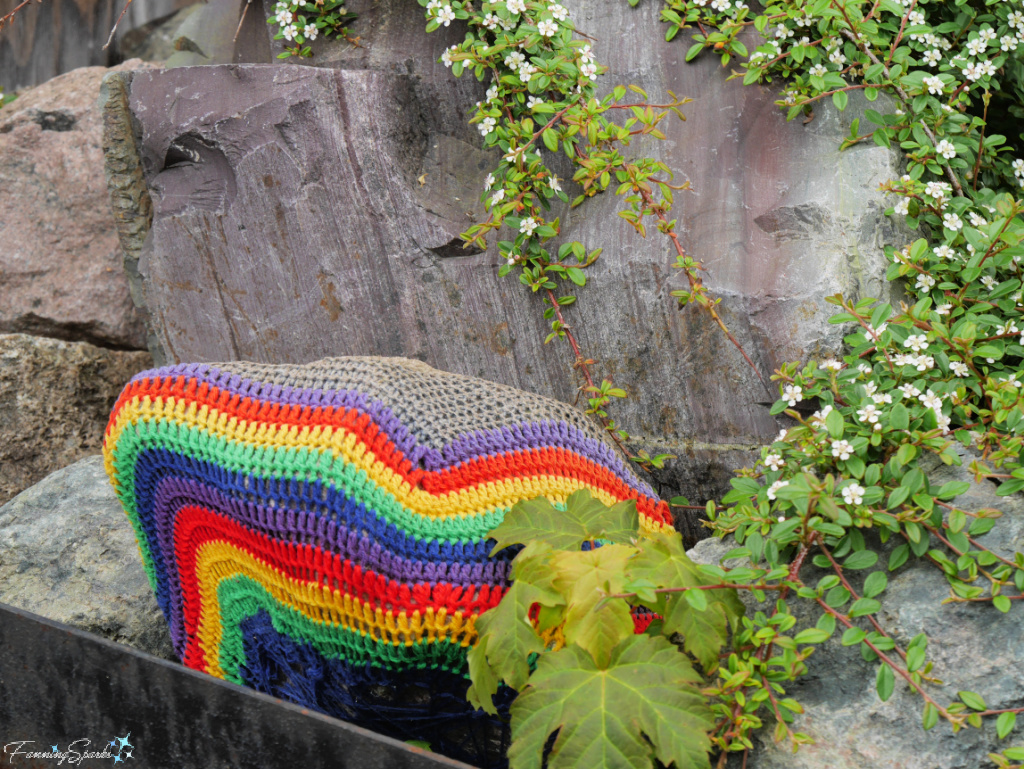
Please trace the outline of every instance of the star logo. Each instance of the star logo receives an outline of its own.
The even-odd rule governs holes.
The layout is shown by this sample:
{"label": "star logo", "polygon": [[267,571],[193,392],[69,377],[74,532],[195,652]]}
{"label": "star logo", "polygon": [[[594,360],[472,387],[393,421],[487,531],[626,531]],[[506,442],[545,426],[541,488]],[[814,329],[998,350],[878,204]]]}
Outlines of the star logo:
{"label": "star logo", "polygon": [[57,745],[53,745],[52,748],[52,752],[56,753],[59,752],[58,747]]}
{"label": "star logo", "polygon": [[125,757],[126,759],[132,757],[132,754],[130,750],[128,750],[127,752],[126,750]]}
{"label": "star logo", "polygon": [[129,736],[130,736],[130,732],[122,738],[116,738],[119,745],[119,751],[127,747],[135,747],[127,741]]}
{"label": "star logo", "polygon": [[115,764],[118,763],[122,762],[122,760],[120,757],[120,755],[116,755],[118,756],[115,756],[113,761]]}

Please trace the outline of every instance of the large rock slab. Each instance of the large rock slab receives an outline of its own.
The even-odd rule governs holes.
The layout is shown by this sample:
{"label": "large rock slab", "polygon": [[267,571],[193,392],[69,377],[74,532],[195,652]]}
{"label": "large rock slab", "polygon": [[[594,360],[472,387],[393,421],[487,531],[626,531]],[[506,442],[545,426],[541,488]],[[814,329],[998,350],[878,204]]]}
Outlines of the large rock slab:
{"label": "large rock slab", "polygon": [[[338,70],[285,66],[206,67],[137,75],[131,83],[128,116],[140,126],[138,149],[155,216],[141,253],[141,300],[152,314],[159,358],[174,361],[232,359],[303,363],[327,355],[405,355],[439,368],[477,376],[569,401],[576,401],[578,381],[567,345],[546,345],[541,302],[512,278],[499,281],[497,249],[476,255],[460,250],[456,235],[483,212],[478,200],[485,175],[501,158],[484,150],[465,116],[484,88],[466,77],[458,81],[436,59],[463,33],[454,27],[425,36],[419,6],[394,0],[352,5],[362,16],[353,29],[362,46],[320,46],[312,61]],[[669,90],[698,99],[686,108],[689,121],[667,123],[668,141],[637,148],[655,153],[692,183],[696,193],[679,196],[680,231],[690,252],[706,261],[710,288],[724,298],[721,314],[767,376],[780,362],[839,347],[839,330],[828,325],[828,294],[884,295],[882,242],[891,236],[876,186],[899,172],[892,152],[863,144],[840,155],[837,146],[856,110],[840,115],[824,106],[811,124],[785,123],[769,91],[729,82],[714,60],[684,65],[685,43],[665,44],[656,3],[633,9],[616,0],[588,0],[574,8],[581,29],[598,38],[598,58],[615,66],[606,83],[636,82],[657,99]],[[749,450],[779,431],[765,404],[774,399],[714,324],[694,309],[680,314],[668,292],[686,283],[656,232],[645,242],[615,214],[622,202],[608,195],[563,216],[563,236],[606,249],[567,318],[598,370],[629,391],[631,399],[615,406],[615,416],[649,451],[669,451],[682,457],[660,480],[700,500],[719,493],[732,468],[750,462]]]}
{"label": "large rock slab", "polygon": [[72,343],[39,337],[16,335],[0,335],[0,504],[56,470],[99,450],[110,410],[123,386],[134,374],[151,366],[152,361],[149,353],[108,350],[84,343]]}
{"label": "large rock slab", "polygon": [[106,476],[102,455],[92,455],[56,472],[0,507],[0,601],[168,659],[174,659],[167,629],[139,557],[133,530]]}
{"label": "large rock slab", "polygon": [[[986,754],[1022,742],[1024,723],[1002,742],[996,736],[993,719],[987,719],[983,729],[968,728],[955,735],[944,721],[926,733],[920,724],[923,701],[898,677],[894,695],[886,702],[879,701],[875,687],[877,664],[864,662],[857,647],[842,647],[839,631],[807,660],[808,674],[787,687],[787,693],[805,706],[805,714],[796,716],[794,730],[808,733],[816,742],[793,755],[790,744],[773,742],[770,726],[755,736],[755,748],[745,766],[751,769],[972,769],[989,765]],[[877,619],[904,648],[914,636],[923,631],[929,637],[929,659],[936,664],[931,674],[945,683],[929,691],[941,704],[955,701],[959,690],[978,692],[991,709],[1024,707],[1024,642],[1020,605],[1004,615],[988,604],[941,603],[951,592],[943,575],[931,562],[912,560],[890,575],[888,588],[879,598],[883,605]],[[991,507],[1004,512],[993,531],[978,540],[1006,558],[1024,549],[1024,496],[996,497],[994,483],[985,481],[949,503],[969,512]],[[703,540],[689,553],[697,562],[715,563],[736,544],[732,538]],[[966,467],[974,457],[964,455],[962,468],[930,464],[930,484],[973,480]],[[799,621],[793,632],[814,624],[818,613],[809,611],[806,602],[796,599],[789,602]],[[812,585],[826,573],[811,566],[804,569],[803,580]],[[747,608],[769,611],[771,606],[758,606],[746,595]],[[881,564],[886,563],[895,538],[882,551]],[[728,766],[739,769],[739,759]]]}
{"label": "large rock slab", "polygon": [[[131,301],[103,172],[102,121],[98,101],[101,80],[108,69],[93,66],[68,73],[22,95],[0,110],[0,231],[0,333],[26,333],[130,349],[145,349],[146,339],[141,316]],[[146,65],[136,59],[123,65],[130,69]]]}

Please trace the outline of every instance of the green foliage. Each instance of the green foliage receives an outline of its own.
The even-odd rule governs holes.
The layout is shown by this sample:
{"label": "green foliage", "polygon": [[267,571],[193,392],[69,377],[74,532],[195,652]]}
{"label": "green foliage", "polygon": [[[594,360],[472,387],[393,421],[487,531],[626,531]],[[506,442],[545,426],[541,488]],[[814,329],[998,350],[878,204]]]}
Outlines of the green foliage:
{"label": "green foliage", "polygon": [[[713,724],[710,706],[698,686],[703,679],[683,650],[691,653],[705,674],[715,671],[732,629],[737,628],[744,608],[730,588],[721,586],[686,556],[678,533],[641,538],[634,506],[624,503],[608,508],[584,491],[570,496],[564,513],[543,500],[518,503],[494,532],[499,548],[525,541],[535,525],[539,535],[518,553],[513,563],[513,583],[498,606],[478,618],[479,641],[470,652],[471,701],[493,711],[491,698],[502,682],[521,692],[512,709],[513,747],[509,755],[512,767],[539,766],[548,736],[558,730],[549,766],[652,766],[652,759],[681,766],[706,766]],[[637,636],[631,612],[637,607],[664,612],[666,620]],[[603,544],[582,551],[583,545]]]}
{"label": "green foliage", "polygon": [[307,57],[312,56],[312,48],[308,45],[320,36],[329,37],[333,36],[348,37],[349,33],[347,25],[356,19],[356,15],[346,11],[343,0],[315,0],[309,3],[302,0],[279,0],[274,8],[274,15],[266,21],[278,28],[274,40],[286,40],[285,49],[277,58],[285,59],[292,56]]}

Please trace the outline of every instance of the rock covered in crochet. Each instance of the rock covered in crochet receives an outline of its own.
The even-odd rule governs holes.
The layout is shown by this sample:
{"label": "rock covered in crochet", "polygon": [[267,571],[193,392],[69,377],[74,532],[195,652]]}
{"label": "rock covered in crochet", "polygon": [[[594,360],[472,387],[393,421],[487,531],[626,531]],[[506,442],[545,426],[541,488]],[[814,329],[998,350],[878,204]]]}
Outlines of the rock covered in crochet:
{"label": "rock covered in crochet", "polygon": [[607,503],[636,498],[642,527],[651,530],[672,525],[669,509],[647,485],[638,480],[596,426],[577,410],[555,401],[480,380],[438,371],[414,360],[354,357],[280,366],[245,363],[176,365],[140,373],[127,385],[112,412],[104,442],[106,469],[135,530],[145,569],[169,626],[175,650],[185,665],[405,739],[427,740],[440,752],[481,764],[497,761],[494,723],[465,703],[466,657],[478,615],[497,604],[507,587],[511,553],[490,556],[487,535],[517,501],[543,496],[557,503],[583,487]]}

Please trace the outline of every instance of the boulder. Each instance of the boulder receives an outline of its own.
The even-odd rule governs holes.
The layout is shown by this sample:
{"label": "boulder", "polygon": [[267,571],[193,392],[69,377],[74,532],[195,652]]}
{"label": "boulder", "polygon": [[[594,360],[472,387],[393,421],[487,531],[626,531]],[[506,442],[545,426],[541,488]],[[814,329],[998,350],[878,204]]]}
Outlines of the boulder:
{"label": "boulder", "polygon": [[[457,234],[484,214],[479,199],[485,175],[501,160],[498,151],[485,151],[465,115],[486,88],[467,76],[457,80],[437,59],[464,31],[454,26],[426,36],[421,7],[396,0],[354,0],[360,46],[316,41],[313,65],[207,67],[136,74],[121,124],[140,126],[137,150],[153,208],[153,224],[141,249],[139,295],[152,318],[157,360],[305,362],[329,355],[400,355],[419,358],[428,364],[573,402],[580,384],[568,345],[543,343],[548,330],[540,300],[514,279],[498,279],[499,254],[463,251]],[[895,152],[863,144],[840,154],[837,146],[864,103],[841,114],[823,105],[812,123],[784,122],[771,91],[729,82],[714,59],[684,65],[685,42],[665,43],[657,5],[588,0],[573,9],[580,28],[598,39],[598,58],[614,67],[603,83],[637,83],[658,100],[670,91],[698,98],[684,109],[689,121],[666,123],[668,140],[635,147],[664,159],[696,192],[677,196],[680,233],[689,251],[706,262],[710,289],[723,298],[722,316],[766,376],[784,361],[838,350],[842,331],[827,323],[829,294],[888,296],[882,243],[898,239],[884,217],[879,183],[899,174]],[[614,404],[614,417],[649,451],[681,456],[658,481],[699,501],[720,494],[733,468],[750,463],[750,451],[779,431],[766,405],[775,399],[713,323],[694,308],[679,313],[669,291],[685,285],[657,232],[644,241],[616,215],[623,201],[609,194],[563,215],[563,237],[606,249],[566,317],[598,371],[631,393],[628,401]]]}
{"label": "boulder", "polygon": [[[807,662],[808,674],[787,687],[787,693],[805,706],[805,714],[796,716],[792,729],[809,734],[816,742],[793,753],[790,744],[772,741],[770,716],[765,717],[769,726],[757,734],[747,769],[972,769],[988,765],[986,754],[1022,742],[1024,723],[1002,742],[996,737],[994,717],[986,720],[982,729],[966,728],[955,736],[944,720],[927,733],[920,724],[924,701],[898,677],[893,697],[882,703],[875,690],[877,664],[865,662],[856,647],[842,647],[839,632],[819,647]],[[1024,635],[1021,631],[1021,607],[1016,601],[1009,614],[1002,614],[988,603],[941,603],[951,592],[943,575],[931,562],[913,559],[889,575],[889,587],[880,597],[883,606],[877,618],[903,648],[921,631],[929,637],[928,659],[936,664],[931,674],[945,683],[929,689],[940,704],[957,700],[957,691],[968,690],[981,695],[990,709],[1024,707]],[[969,512],[992,507],[1004,512],[992,531],[978,540],[1004,557],[1012,558],[1015,551],[1024,551],[1024,496],[995,497],[995,484],[985,481],[949,503]],[[721,557],[736,545],[732,538],[703,540],[688,554],[698,562],[718,564]],[[962,468],[930,464],[929,480],[933,486],[952,481],[973,481],[966,467],[974,457],[964,454]],[[819,613],[799,598],[789,602],[798,622],[792,633],[814,624]],[[811,585],[826,573],[808,565],[800,576]],[[744,595],[749,610],[771,610]],[[896,541],[880,550],[883,565]],[[738,757],[728,767],[739,769]]]}
{"label": "boulder", "polygon": [[111,487],[100,455],[92,455],[52,474],[0,507],[0,603],[12,605],[167,659],[174,659],[167,627],[142,566],[132,527]]}
{"label": "boulder", "polygon": [[108,350],[85,343],[73,343],[39,337],[15,334],[0,336],[0,504],[52,472],[100,449],[109,412],[125,382],[137,372],[152,365],[149,353]]}
{"label": "boulder", "polygon": [[175,41],[178,32],[185,20],[198,10],[204,7],[204,3],[194,3],[174,12],[127,31],[118,41],[119,52],[127,59],[138,58],[147,61],[164,62],[175,53]]}
{"label": "boulder", "polygon": [[[0,333],[27,333],[126,349],[145,349],[146,341],[143,320],[131,301],[103,173],[102,120],[98,100],[101,79],[108,70],[93,66],[65,74],[22,95],[0,110],[0,208],[5,214],[0,220],[0,295]],[[122,66],[132,69],[146,65],[136,59]]]}

